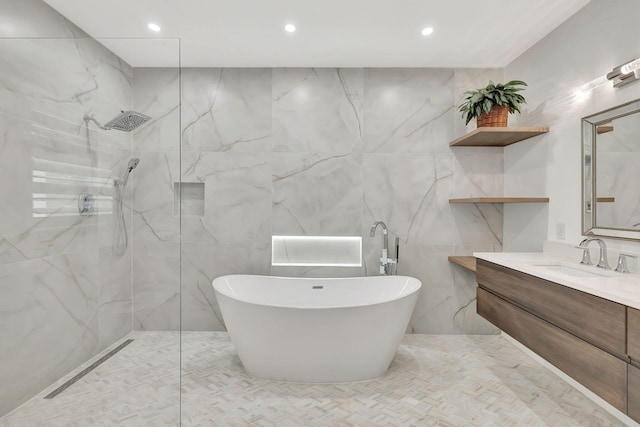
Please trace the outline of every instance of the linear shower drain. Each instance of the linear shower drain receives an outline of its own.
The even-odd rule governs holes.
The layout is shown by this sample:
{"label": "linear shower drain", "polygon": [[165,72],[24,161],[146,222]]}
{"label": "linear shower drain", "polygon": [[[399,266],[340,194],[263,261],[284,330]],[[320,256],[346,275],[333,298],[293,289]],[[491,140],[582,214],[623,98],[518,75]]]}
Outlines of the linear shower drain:
{"label": "linear shower drain", "polygon": [[122,343],[86,368],[70,379],[50,393],[43,398],[46,399],[52,399],[61,393],[69,387],[78,381],[121,350],[135,340],[133,339],[127,339]]}

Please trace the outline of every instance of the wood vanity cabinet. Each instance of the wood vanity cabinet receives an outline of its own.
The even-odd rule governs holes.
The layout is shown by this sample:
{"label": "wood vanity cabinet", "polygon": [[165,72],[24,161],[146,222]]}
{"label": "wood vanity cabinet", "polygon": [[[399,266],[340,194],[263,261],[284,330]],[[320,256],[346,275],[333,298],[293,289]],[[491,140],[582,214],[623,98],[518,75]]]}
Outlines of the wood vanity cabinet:
{"label": "wood vanity cabinet", "polygon": [[640,422],[640,331],[640,310],[628,307],[627,310],[627,352],[629,357],[628,374],[628,415],[635,420]]}
{"label": "wood vanity cabinet", "polygon": [[628,416],[635,420],[640,422],[640,369],[630,364],[628,366],[628,410],[627,412]]}
{"label": "wood vanity cabinet", "polygon": [[[626,346],[627,307],[623,305],[480,259],[477,263],[476,275],[478,284],[477,297],[477,310],[479,314],[586,387],[623,412],[627,413],[627,376],[629,367]],[[637,356],[640,363],[640,310],[638,316]],[[636,380],[638,396],[640,394],[640,369],[638,369]],[[640,413],[640,400],[637,409]]]}
{"label": "wood vanity cabinet", "polygon": [[634,363],[640,368],[640,310],[628,307],[627,312],[628,325],[627,328],[627,352],[633,364]]}

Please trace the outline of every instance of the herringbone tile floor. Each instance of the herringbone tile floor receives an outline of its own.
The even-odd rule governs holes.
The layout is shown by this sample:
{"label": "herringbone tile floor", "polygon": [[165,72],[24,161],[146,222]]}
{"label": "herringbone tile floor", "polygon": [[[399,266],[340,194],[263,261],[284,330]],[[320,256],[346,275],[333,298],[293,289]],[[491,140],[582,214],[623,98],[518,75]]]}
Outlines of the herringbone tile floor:
{"label": "herringbone tile floor", "polygon": [[[54,399],[46,400],[41,398],[67,379],[62,380],[0,420],[0,426],[177,426],[181,417],[183,426],[508,426],[599,426],[622,425],[620,422],[499,336],[461,336],[407,335],[388,373],[379,379],[355,383],[316,385],[284,383],[253,378],[244,372],[226,333],[214,332],[168,332],[135,332],[130,335],[135,341]],[[182,350],[182,397],[180,391],[180,350]]]}

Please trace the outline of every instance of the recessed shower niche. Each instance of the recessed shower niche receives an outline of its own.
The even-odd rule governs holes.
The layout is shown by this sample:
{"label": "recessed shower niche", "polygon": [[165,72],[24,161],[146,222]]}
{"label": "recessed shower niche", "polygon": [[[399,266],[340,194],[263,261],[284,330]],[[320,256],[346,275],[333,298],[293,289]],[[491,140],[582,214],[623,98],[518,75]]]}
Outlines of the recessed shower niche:
{"label": "recessed shower niche", "polygon": [[204,216],[205,211],[204,206],[204,193],[205,185],[201,182],[174,182],[174,215],[177,216],[180,214],[180,203],[182,200],[182,215],[195,216]]}

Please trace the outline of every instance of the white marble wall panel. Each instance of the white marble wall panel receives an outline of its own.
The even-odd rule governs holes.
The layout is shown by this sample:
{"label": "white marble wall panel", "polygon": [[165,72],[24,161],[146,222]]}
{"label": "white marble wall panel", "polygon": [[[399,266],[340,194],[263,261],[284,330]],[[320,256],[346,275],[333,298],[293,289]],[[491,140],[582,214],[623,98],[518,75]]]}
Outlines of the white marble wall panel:
{"label": "white marble wall panel", "polygon": [[0,356],[0,413],[4,414],[29,398],[94,355],[99,348],[98,313],[99,286],[98,281],[98,253],[87,252],[53,257],[47,257],[6,265],[0,267],[0,335],[2,339],[2,350]]}
{"label": "white marble wall panel", "polygon": [[392,233],[400,237],[403,243],[418,245],[422,244],[437,245],[451,244],[453,237],[453,223],[448,200],[451,194],[453,180],[452,155],[443,153],[389,154],[372,153],[364,155],[363,167],[364,191],[363,233],[368,233],[370,225],[376,220],[384,221]]}
{"label": "white marble wall panel", "polygon": [[[456,333],[453,322],[453,317],[459,303],[454,300],[454,287],[453,276],[450,265],[446,262],[446,258],[450,251],[450,246],[425,246],[411,245],[402,249],[401,256],[402,261],[398,266],[398,273],[418,278],[423,283],[419,294],[418,301],[410,322],[409,331],[423,333],[440,333],[449,334]],[[469,301],[464,300],[462,306]]]}
{"label": "white marble wall panel", "polygon": [[503,222],[504,208],[503,204],[496,204],[478,203],[468,204],[452,204],[450,208],[452,217],[455,224],[454,242],[457,248],[456,255],[469,255],[474,251],[478,251],[501,252],[503,241]]}
{"label": "white marble wall panel", "polygon": [[134,152],[135,157],[140,158],[140,163],[131,176],[133,207],[132,235],[133,256],[133,329],[138,330],[179,330],[180,254],[179,246],[180,230],[179,216],[174,213],[174,183],[179,181],[179,152]]}
{"label": "white marble wall panel", "polygon": [[321,154],[326,153],[343,154],[361,151],[363,138],[363,69],[305,68],[273,69],[272,94],[273,98],[272,109],[273,118],[272,141],[274,151]]}
{"label": "white marble wall panel", "polygon": [[503,195],[504,188],[503,175],[504,158],[503,153],[503,148],[491,147],[452,147],[451,152],[453,153],[454,171],[454,183],[453,194],[455,198],[478,197],[499,197]]}
{"label": "white marble wall panel", "polygon": [[499,329],[489,322],[477,314],[477,301],[476,297],[477,287],[476,276],[474,272],[450,264],[453,275],[453,287],[454,291],[453,298],[455,311],[452,316],[455,333],[478,335],[495,334],[499,334]]}
{"label": "white marble wall panel", "polygon": [[175,211],[174,184],[180,181],[180,70],[163,68],[136,68],[133,73],[133,109],[151,117],[151,122],[133,132],[134,157],[141,159],[139,165],[132,173],[130,180],[132,191],[132,234],[133,270],[132,274],[133,298],[132,323],[134,330],[180,330],[180,222],[179,211]]}
{"label": "white marble wall panel", "polygon": [[[98,302],[99,306],[99,332],[98,347],[100,351],[117,341],[132,330],[132,289],[131,280],[132,274],[131,245],[122,256],[113,255],[113,247],[110,245],[100,248],[99,254],[99,270],[98,274],[99,290]],[[127,226],[130,230],[131,224],[128,220]]]}
{"label": "white marble wall panel", "polygon": [[24,121],[15,119],[2,115],[0,119],[0,181],[6,185],[0,185],[0,198],[11,203],[4,203],[2,210],[2,221],[0,221],[0,263],[5,264],[28,259],[28,255],[15,245],[15,241],[9,237],[18,234],[20,230],[24,230],[29,227],[32,200],[31,187],[32,172],[31,159],[28,147],[24,142],[28,140],[29,125]]}
{"label": "white marble wall panel", "polygon": [[180,329],[180,248],[179,243],[172,242],[154,246],[153,251],[147,253],[138,250],[138,246],[134,246],[133,267],[133,307],[132,314],[134,330],[157,330],[176,331]]}
{"label": "white marble wall panel", "polygon": [[271,85],[272,73],[271,69],[235,69],[198,68],[182,70],[183,91],[182,120],[182,151],[271,152]]}
{"label": "white marble wall panel", "polygon": [[453,110],[452,97],[454,70],[450,69],[369,69],[365,69],[364,138],[364,152],[391,153],[448,152],[448,142],[452,139],[452,116]]}
{"label": "white marble wall panel", "polygon": [[[179,181],[179,152],[134,152],[134,157],[141,159],[139,164],[130,177],[130,181],[132,189],[133,207],[133,233],[135,241],[139,245],[141,240],[153,242],[168,242],[179,243],[179,216],[174,211],[174,183]],[[146,251],[146,247],[135,247],[135,251]]]}
{"label": "white marble wall panel", "polygon": [[[15,113],[24,116],[31,111],[38,111],[80,124],[84,110],[98,90],[98,85],[95,75],[98,64],[97,54],[89,54],[88,43],[66,39],[56,40],[48,39],[10,40],[0,42],[0,67],[4,71],[0,93],[3,99],[0,110],[9,114]],[[57,76],[52,81],[51,76]]]}
{"label": "white marble wall panel", "polygon": [[186,151],[183,155],[182,182],[204,182],[204,216],[182,215],[182,236],[183,242],[203,243],[208,242],[231,243],[269,242],[271,235],[271,203],[272,199],[271,178],[271,155],[266,153],[201,152],[197,154]]}
{"label": "white marble wall panel", "polygon": [[[101,52],[98,59],[98,65],[95,75],[96,81],[99,82],[100,104],[101,108],[115,108],[108,119],[114,116],[122,110],[129,109],[132,104],[133,68],[117,56],[109,52]],[[112,134],[120,135],[116,137],[126,140],[130,144],[130,134],[118,132],[109,132]]]}
{"label": "white marble wall panel", "polygon": [[[3,350],[0,354],[0,415],[19,404],[120,338],[131,330],[131,257],[116,258],[111,254],[113,219],[109,198],[113,196],[113,180],[131,153],[131,135],[122,133],[99,131],[94,125],[83,122],[84,114],[91,114],[104,123],[121,110],[131,107],[131,67],[88,36],[40,0],[0,3],[0,17],[14,28],[3,36],[28,38],[8,38],[0,41],[0,196],[4,202],[0,219],[0,322]],[[78,216],[78,194],[85,191],[106,198],[99,206],[98,215]],[[3,25],[0,34],[8,30]]]}
{"label": "white marble wall panel", "polygon": [[272,231],[273,235],[359,235],[362,228],[362,154],[341,154],[337,155],[317,154],[305,154],[273,153],[273,198]]}
{"label": "white marble wall panel", "polygon": [[134,151],[155,152],[180,152],[180,70],[173,68],[136,68],[133,73],[133,105],[135,110],[151,117],[150,122],[133,131],[133,143]]}

